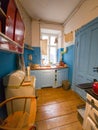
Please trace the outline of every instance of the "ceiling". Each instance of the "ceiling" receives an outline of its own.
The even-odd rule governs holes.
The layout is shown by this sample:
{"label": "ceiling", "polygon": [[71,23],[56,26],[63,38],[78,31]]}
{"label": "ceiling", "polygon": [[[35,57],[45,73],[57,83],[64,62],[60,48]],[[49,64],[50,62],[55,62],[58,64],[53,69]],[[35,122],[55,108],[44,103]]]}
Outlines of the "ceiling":
{"label": "ceiling", "polygon": [[84,0],[20,0],[20,1],[27,12],[33,19],[36,19],[42,21],[54,22],[60,24],[64,24],[66,21],[72,14],[81,4]]}

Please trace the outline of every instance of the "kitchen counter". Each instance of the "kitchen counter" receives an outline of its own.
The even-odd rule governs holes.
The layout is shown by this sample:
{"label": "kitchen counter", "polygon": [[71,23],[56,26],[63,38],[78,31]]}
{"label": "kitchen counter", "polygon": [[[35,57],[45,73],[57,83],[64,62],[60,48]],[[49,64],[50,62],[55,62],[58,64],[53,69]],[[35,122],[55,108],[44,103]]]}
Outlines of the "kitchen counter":
{"label": "kitchen counter", "polygon": [[59,69],[68,68],[67,64],[66,66],[44,66],[34,67],[36,68],[31,67],[31,70],[48,70],[55,69]]}
{"label": "kitchen counter", "polygon": [[83,84],[78,84],[77,87],[79,87],[79,88],[84,90],[85,91],[93,97],[98,100],[98,95],[95,94],[92,89],[92,83],[85,83]]}
{"label": "kitchen counter", "polygon": [[64,80],[68,80],[68,67],[54,67],[52,68],[43,67],[35,69],[34,69],[30,71],[30,73],[31,75],[36,77],[36,88],[39,89],[45,87],[55,87],[53,88],[58,87],[62,85],[62,81]]}

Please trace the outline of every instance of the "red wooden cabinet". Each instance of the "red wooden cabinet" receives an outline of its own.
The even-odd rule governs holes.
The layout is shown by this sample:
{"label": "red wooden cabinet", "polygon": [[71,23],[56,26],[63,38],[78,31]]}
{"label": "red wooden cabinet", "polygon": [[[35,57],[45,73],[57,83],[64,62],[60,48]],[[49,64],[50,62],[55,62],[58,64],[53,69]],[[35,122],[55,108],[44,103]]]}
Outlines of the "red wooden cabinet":
{"label": "red wooden cabinet", "polygon": [[6,36],[7,36],[12,39],[14,39],[13,35],[14,31],[14,27],[15,25],[14,26],[15,22],[16,8],[16,6],[13,0],[10,0],[8,5],[7,12],[6,24],[5,28],[5,32]]}
{"label": "red wooden cabinet", "polygon": [[[24,25],[18,10],[17,10],[15,22],[15,27],[14,38],[15,42],[19,43],[19,44],[22,48],[24,45],[23,46],[24,42],[24,32],[25,30]],[[20,52],[23,50],[19,47],[18,46],[18,51]]]}
{"label": "red wooden cabinet", "polygon": [[[7,7],[7,11],[6,15],[7,15],[5,27],[5,37],[2,37],[4,35],[0,35],[0,49],[2,49],[15,52],[18,53],[23,53],[24,45],[24,30],[25,32],[24,24],[22,20],[19,12],[15,4],[14,0],[9,0],[8,6]],[[5,41],[4,39],[5,38]]]}

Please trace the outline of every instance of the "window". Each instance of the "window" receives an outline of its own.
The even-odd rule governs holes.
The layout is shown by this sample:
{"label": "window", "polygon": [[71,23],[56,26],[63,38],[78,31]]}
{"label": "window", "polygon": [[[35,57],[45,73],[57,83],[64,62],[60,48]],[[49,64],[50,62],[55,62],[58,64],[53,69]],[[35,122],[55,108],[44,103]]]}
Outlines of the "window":
{"label": "window", "polygon": [[43,28],[41,28],[40,31],[41,35],[40,36],[41,41],[40,39],[41,43],[40,41],[41,51],[41,60],[43,65],[54,64],[58,63],[57,62],[57,51],[58,47],[62,46],[61,45],[62,37],[62,31],[60,30],[54,30]]}
{"label": "window", "polygon": [[[56,57],[57,59],[57,44],[55,42],[55,38],[56,40],[57,36],[51,35],[47,34],[49,35],[43,34],[41,36],[41,59],[43,63],[42,64],[46,65],[50,63],[51,64],[55,64],[57,61]],[[45,42],[46,40],[46,44],[45,46]],[[47,53],[44,53],[45,52]]]}

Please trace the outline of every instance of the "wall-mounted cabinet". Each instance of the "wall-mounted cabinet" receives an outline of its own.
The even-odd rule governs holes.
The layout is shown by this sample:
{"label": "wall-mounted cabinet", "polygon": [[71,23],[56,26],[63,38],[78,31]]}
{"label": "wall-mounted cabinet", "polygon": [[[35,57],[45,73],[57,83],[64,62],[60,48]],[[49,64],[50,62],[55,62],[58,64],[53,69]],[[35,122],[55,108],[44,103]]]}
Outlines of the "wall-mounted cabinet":
{"label": "wall-mounted cabinet", "polygon": [[94,68],[94,67],[98,67],[98,57],[97,59],[98,53],[97,49],[98,47],[98,18],[96,18],[96,19],[84,26],[76,32],[76,36],[75,53],[75,61],[74,68],[73,81],[72,86],[74,90],[78,93],[79,93],[79,95],[85,99],[86,99],[86,94],[85,92],[81,90],[76,87],[78,83],[79,84],[84,83],[93,82],[93,79],[97,79],[98,81],[98,72],[96,71],[95,73]]}
{"label": "wall-mounted cabinet", "polygon": [[1,2],[2,8],[4,8],[7,18],[6,16],[4,20],[5,21],[1,20],[1,26],[0,41],[0,49],[8,51],[11,51],[17,53],[23,53],[24,47],[24,42],[23,44],[24,40],[23,42],[24,38],[24,30],[25,32],[24,24],[22,20],[19,12],[14,1],[13,0],[9,0],[7,3],[7,5],[5,5],[5,4],[2,0]]}

